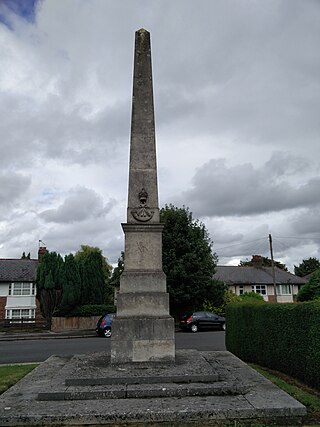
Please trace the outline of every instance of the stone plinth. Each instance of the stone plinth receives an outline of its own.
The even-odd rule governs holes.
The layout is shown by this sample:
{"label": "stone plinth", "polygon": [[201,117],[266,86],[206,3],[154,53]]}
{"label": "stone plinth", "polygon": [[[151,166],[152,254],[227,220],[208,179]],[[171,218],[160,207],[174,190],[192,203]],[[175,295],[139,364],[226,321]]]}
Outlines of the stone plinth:
{"label": "stone plinth", "polygon": [[157,362],[172,362],[175,357],[174,320],[170,316],[156,317],[149,314],[142,317],[129,316],[125,317],[117,316],[117,328],[113,332],[112,338],[111,361],[118,363],[154,361]]}

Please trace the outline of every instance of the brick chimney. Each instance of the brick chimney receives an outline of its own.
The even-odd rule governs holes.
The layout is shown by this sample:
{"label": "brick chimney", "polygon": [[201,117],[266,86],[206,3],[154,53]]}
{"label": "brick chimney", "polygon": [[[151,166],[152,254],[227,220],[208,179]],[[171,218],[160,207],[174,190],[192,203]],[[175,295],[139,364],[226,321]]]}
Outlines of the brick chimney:
{"label": "brick chimney", "polygon": [[40,263],[43,256],[46,252],[48,252],[46,248],[47,247],[39,247],[38,252],[38,260]]}
{"label": "brick chimney", "polygon": [[262,268],[262,264],[263,260],[262,256],[258,255],[252,255],[252,263],[253,267],[258,268]]}

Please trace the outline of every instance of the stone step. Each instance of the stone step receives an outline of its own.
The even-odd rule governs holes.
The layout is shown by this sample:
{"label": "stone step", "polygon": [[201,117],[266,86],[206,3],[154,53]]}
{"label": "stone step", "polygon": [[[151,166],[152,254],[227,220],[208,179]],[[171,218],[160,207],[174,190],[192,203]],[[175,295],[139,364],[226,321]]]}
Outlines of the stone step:
{"label": "stone step", "polygon": [[166,375],[148,376],[134,376],[133,374],[130,376],[113,376],[97,378],[99,377],[75,378],[65,378],[65,386],[93,386],[106,385],[147,384],[177,383],[181,384],[192,383],[212,383],[220,380],[220,376],[216,373],[211,373],[206,375],[200,374],[193,375],[189,374]]}
{"label": "stone step", "polygon": [[222,381],[213,383],[195,383],[181,384],[173,383],[151,384],[125,384],[98,386],[90,386],[78,387],[72,386],[51,392],[42,392],[38,393],[38,400],[45,401],[82,400],[122,399],[139,398],[154,398],[177,397],[206,396],[233,396],[246,393],[247,391],[246,387],[236,382],[226,382]]}

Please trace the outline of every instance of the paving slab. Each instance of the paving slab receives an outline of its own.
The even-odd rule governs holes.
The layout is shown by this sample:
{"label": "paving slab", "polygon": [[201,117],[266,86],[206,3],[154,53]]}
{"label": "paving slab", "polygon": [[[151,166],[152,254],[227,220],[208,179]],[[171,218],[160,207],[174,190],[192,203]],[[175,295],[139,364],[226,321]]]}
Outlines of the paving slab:
{"label": "paving slab", "polygon": [[[269,424],[290,425],[299,424],[306,414],[305,407],[263,377],[229,352],[200,352],[188,351],[177,351],[177,369],[181,369],[181,357],[199,359],[205,372],[210,372],[209,366],[215,370],[219,379],[213,382],[185,383],[168,382],[164,383],[115,384],[92,386],[74,386],[66,385],[66,379],[77,378],[88,378],[89,372],[95,379],[99,373],[99,364],[103,360],[108,360],[109,355],[96,353],[88,356],[52,356],[1,396],[0,403],[0,426],[81,426],[86,425],[125,426],[198,426],[221,425],[226,421],[240,420],[244,422],[263,422]],[[141,371],[147,370],[149,377],[165,376],[165,366],[139,366]],[[124,371],[114,371],[114,377],[130,378],[130,371],[135,379],[138,373],[127,365]],[[229,389],[224,395],[215,395],[213,388],[223,386]],[[171,364],[168,368],[168,377],[174,376],[175,366]],[[83,370],[78,369],[95,360],[100,362]],[[46,393],[56,395],[48,400],[40,400]],[[100,368],[103,376],[109,368],[107,363]],[[189,389],[198,390],[198,395],[188,396]],[[213,389],[211,394],[203,395],[202,390]],[[191,368],[186,366],[186,372],[191,374]],[[112,390],[113,396],[108,396],[108,390]],[[170,391],[166,396],[164,388]],[[202,373],[199,367],[197,375]]]}

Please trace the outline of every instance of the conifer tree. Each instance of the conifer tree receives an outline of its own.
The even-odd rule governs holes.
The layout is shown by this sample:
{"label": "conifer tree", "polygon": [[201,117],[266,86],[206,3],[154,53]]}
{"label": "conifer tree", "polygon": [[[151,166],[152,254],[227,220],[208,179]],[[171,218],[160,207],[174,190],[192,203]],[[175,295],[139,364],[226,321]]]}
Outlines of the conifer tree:
{"label": "conifer tree", "polygon": [[41,262],[38,267],[36,278],[37,298],[40,302],[40,309],[43,316],[47,321],[48,326],[51,326],[52,316],[57,309],[61,301],[63,284],[62,280],[63,260],[61,256],[55,252],[48,252],[43,255]]}
{"label": "conifer tree", "polygon": [[81,245],[81,249],[75,254],[75,259],[79,266],[79,270],[81,279],[81,305],[96,304],[103,304],[107,302],[108,290],[111,267],[107,262],[100,249],[99,248]]}
{"label": "conifer tree", "polygon": [[63,314],[67,314],[80,303],[81,297],[81,280],[79,271],[79,267],[75,260],[74,254],[70,254],[65,256],[64,265],[62,271],[61,271],[63,287],[62,299],[60,307],[60,312]]}

